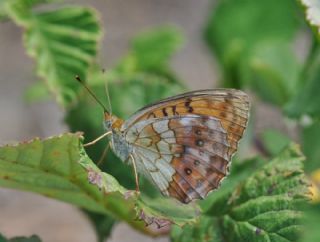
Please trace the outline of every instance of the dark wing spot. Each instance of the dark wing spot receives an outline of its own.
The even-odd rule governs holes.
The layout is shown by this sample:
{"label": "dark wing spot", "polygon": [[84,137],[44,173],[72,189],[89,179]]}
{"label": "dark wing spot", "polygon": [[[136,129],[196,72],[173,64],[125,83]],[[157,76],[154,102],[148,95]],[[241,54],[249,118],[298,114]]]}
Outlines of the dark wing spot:
{"label": "dark wing spot", "polygon": [[189,98],[187,98],[185,102],[185,107],[189,107],[192,100]]}
{"label": "dark wing spot", "polygon": [[179,114],[176,110],[176,105],[172,106],[171,106],[173,114],[175,115],[179,115]]}
{"label": "dark wing spot", "polygon": [[164,116],[168,116],[168,114],[166,110],[166,108],[162,108],[162,112]]}
{"label": "dark wing spot", "polygon": [[200,139],[197,139],[195,143],[197,146],[202,147],[204,145],[204,141]]}
{"label": "dark wing spot", "polygon": [[187,98],[185,103],[185,107],[189,109],[187,111],[190,113],[194,112],[193,111],[193,109],[190,105],[192,101],[190,98]]}
{"label": "dark wing spot", "polygon": [[189,175],[193,172],[192,171],[190,168],[185,168],[185,170],[184,170],[187,175]]}
{"label": "dark wing spot", "polygon": [[199,160],[194,160],[194,165],[197,166],[201,163],[200,162]]}

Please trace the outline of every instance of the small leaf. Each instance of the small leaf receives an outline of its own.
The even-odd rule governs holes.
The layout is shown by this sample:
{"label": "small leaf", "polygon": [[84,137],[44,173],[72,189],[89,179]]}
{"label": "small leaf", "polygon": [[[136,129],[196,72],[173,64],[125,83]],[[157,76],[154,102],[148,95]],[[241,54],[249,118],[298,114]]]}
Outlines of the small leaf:
{"label": "small leaf", "polygon": [[177,77],[171,69],[169,65],[171,56],[173,55],[182,44],[183,38],[180,32],[175,27],[166,26],[162,27],[155,28],[151,30],[143,32],[139,34],[131,41],[131,45],[130,50],[128,55],[120,61],[119,65],[115,69],[118,73],[130,75],[131,74],[135,74],[140,72],[147,73],[159,76],[167,79],[173,82],[178,82]]}
{"label": "small leaf", "polygon": [[64,104],[68,104],[75,99],[79,86],[73,78],[76,74],[85,79],[89,65],[93,62],[97,49],[97,44],[101,34],[98,22],[97,14],[93,9],[78,7],[66,7],[54,10],[38,12],[34,12],[30,9],[31,5],[27,2],[19,0],[15,0],[7,4],[9,16],[17,23],[25,29],[24,40],[27,51],[30,56],[34,57],[37,63],[37,74],[45,80],[50,90],[56,97],[59,103]]}
{"label": "small leaf", "polygon": [[116,221],[113,217],[105,214],[101,214],[89,211],[90,210],[83,210],[83,211],[88,217],[91,222],[92,223],[97,235],[98,239],[99,242],[104,242],[110,235],[112,231],[113,226],[115,225]]}
{"label": "small leaf", "polygon": [[168,64],[170,58],[174,53],[182,44],[182,37],[178,30],[172,27],[163,27],[156,29],[139,34],[132,42],[132,54],[136,59],[139,71],[140,70],[156,69]]}

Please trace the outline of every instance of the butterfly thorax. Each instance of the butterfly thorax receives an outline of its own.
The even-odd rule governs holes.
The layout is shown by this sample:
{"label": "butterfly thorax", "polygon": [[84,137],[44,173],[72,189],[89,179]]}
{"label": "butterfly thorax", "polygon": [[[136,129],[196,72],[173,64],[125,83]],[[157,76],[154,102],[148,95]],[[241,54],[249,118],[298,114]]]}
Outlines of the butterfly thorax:
{"label": "butterfly thorax", "polygon": [[111,146],[111,147],[116,155],[124,162],[128,160],[129,155],[132,151],[132,149],[128,144],[126,140],[125,141],[124,132],[120,130],[124,121],[115,116],[105,113],[105,115],[104,126],[107,132],[111,131],[112,135],[110,136]]}

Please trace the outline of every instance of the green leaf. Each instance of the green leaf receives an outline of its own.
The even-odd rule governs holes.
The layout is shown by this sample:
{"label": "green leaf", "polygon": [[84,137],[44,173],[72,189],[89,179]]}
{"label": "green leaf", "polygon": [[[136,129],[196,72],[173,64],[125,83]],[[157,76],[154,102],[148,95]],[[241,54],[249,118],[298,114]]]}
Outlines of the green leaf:
{"label": "green leaf", "polygon": [[88,68],[93,61],[97,51],[97,44],[101,34],[97,14],[94,10],[88,8],[76,7],[65,7],[48,11],[36,12],[32,11],[27,1],[15,0],[7,4],[8,12],[10,16],[14,21],[25,29],[24,37],[24,41],[28,54],[36,59],[37,67],[37,74],[46,81],[50,91],[55,95],[59,103],[64,104],[68,104],[75,99],[79,85],[74,81],[74,77],[77,73],[84,79],[86,76]]}
{"label": "green leaf", "polygon": [[40,238],[38,236],[34,235],[33,235],[30,237],[16,237],[9,239],[7,239],[0,234],[0,242],[41,242]]}
{"label": "green leaf", "polygon": [[[281,241],[298,241],[300,233],[303,228],[303,208],[307,201],[308,187],[308,181],[303,171],[303,157],[296,145],[291,145],[271,161],[262,166],[258,166],[255,172],[240,171],[240,175],[234,174],[224,182],[222,186],[218,191],[211,194],[208,200],[202,202],[203,209],[207,217],[202,217],[199,223],[195,227],[187,226],[183,230],[175,229],[173,234],[175,242],[189,240],[183,240],[186,236],[183,234],[200,237],[206,235],[210,235],[210,241],[272,241],[276,242]],[[205,234],[203,235],[198,235],[200,230]],[[206,221],[211,221],[206,225],[202,226]]]}
{"label": "green leaf", "polygon": [[[8,19],[8,17],[9,17],[7,12],[8,12],[7,6],[11,6],[9,5],[13,3],[13,2],[17,2],[17,0],[0,0],[0,21]],[[20,3],[21,9],[25,8],[29,8],[40,4],[52,2],[57,1],[62,1],[60,0],[24,0],[24,1]]]}
{"label": "green leaf", "polygon": [[157,224],[161,224],[165,222],[174,223],[181,226],[186,223],[190,223],[195,221],[197,217],[195,207],[189,205],[182,205],[173,199],[150,200],[144,196],[138,196],[134,193],[129,191],[119,184],[115,178],[108,174],[101,171],[90,159],[85,152],[82,145],[82,137],[78,134],[65,134],[60,136],[47,139],[42,141],[37,139],[14,146],[5,146],[0,148],[0,186],[34,192],[70,203],[93,212],[97,213],[110,215],[117,219],[123,220],[142,232],[151,234],[154,233],[146,228],[144,223],[135,219],[137,216],[146,221],[151,221]]}
{"label": "green leaf", "polygon": [[196,241],[215,242],[225,242],[225,241],[217,228],[219,226],[217,218],[210,217],[206,215],[202,216],[197,224],[190,226],[186,226],[182,228],[181,228],[177,226],[173,226],[171,230],[171,242],[192,242]]}
{"label": "green leaf", "polygon": [[314,204],[307,209],[306,214],[306,218],[305,222],[306,226],[306,229],[301,240],[299,241],[304,242],[315,242],[320,241],[319,221],[320,213],[320,207],[319,203],[315,204]]}
{"label": "green leaf", "polygon": [[34,102],[36,101],[49,99],[51,96],[47,87],[45,83],[39,81],[33,84],[34,85],[29,86],[25,92],[25,99],[30,102]]}
{"label": "green leaf", "polygon": [[319,93],[320,87],[320,78],[319,80],[320,72],[320,45],[316,44],[312,50],[311,55],[305,65],[305,72],[300,81],[299,85],[300,85],[296,93],[292,98],[288,104],[284,108],[287,115],[294,118],[298,118],[305,114],[313,117],[320,118],[320,97]]}
{"label": "green leaf", "polygon": [[115,225],[116,221],[113,217],[110,216],[105,214],[101,214],[89,211],[90,210],[83,210],[83,212],[87,215],[93,226],[96,232],[98,239],[99,242],[104,242],[110,235],[112,231],[113,226]]}
{"label": "green leaf", "polygon": [[[288,44],[293,43],[293,39],[300,25],[299,20],[297,17],[298,7],[295,1],[289,0],[278,1],[276,0],[265,1],[247,0],[220,0],[213,8],[208,24],[206,28],[205,36],[209,46],[217,57],[221,64],[224,74],[223,86],[238,88],[243,87],[243,81],[248,81],[242,75],[252,68],[251,63],[255,56],[253,52],[260,48],[258,45],[267,43],[274,46],[268,46],[276,52],[277,45],[282,42]],[[270,64],[270,58],[266,56],[266,64]],[[287,59],[291,64],[291,60],[284,57],[289,54],[286,53],[281,59]],[[269,52],[266,50],[262,50],[264,56]],[[274,70],[278,72],[278,67]],[[273,82],[268,77],[268,81]]]}
{"label": "green leaf", "polygon": [[250,44],[254,44],[261,41],[265,41],[266,39],[275,38],[279,40],[289,40],[293,38],[298,26],[298,23],[296,18],[297,4],[289,0],[280,1],[274,0],[263,2],[259,2],[252,0],[225,0],[220,2],[213,8],[206,32],[209,43],[214,45],[219,56],[224,56],[223,50],[227,50],[232,46],[236,46],[236,43],[244,49],[250,47]]}
{"label": "green leaf", "polygon": [[320,122],[318,121],[319,122],[315,122],[311,125],[304,127],[301,131],[302,147],[303,151],[306,156],[306,168],[308,172],[314,171],[315,169],[319,169],[320,167],[319,160],[320,162],[320,151],[319,147],[320,141]]}
{"label": "green leaf", "polygon": [[176,50],[181,46],[182,42],[182,37],[180,33],[176,28],[170,27],[160,27],[162,28],[157,28],[150,31],[144,32],[138,35],[132,42],[132,55],[136,58],[137,64],[137,68],[140,70],[152,70],[163,67],[163,66],[168,64],[169,60]]}
{"label": "green leaf", "polygon": [[280,132],[275,130],[269,129],[267,130],[266,130],[262,133],[261,137],[264,147],[269,154],[274,156],[275,155],[276,155],[286,147],[287,147],[290,142],[290,141],[289,137],[286,136]]}
{"label": "green leaf", "polygon": [[6,12],[5,5],[8,0],[0,0],[0,21],[6,20],[8,17]]}
{"label": "green leaf", "polygon": [[298,63],[296,55],[294,53],[291,45],[285,42],[274,41],[261,42],[251,49],[251,53],[248,56],[248,62],[244,64],[244,66],[240,76],[242,85],[249,87],[265,101],[278,106],[282,106],[287,103],[296,91],[297,89],[301,68],[300,63]]}
{"label": "green leaf", "polygon": [[116,70],[122,74],[129,74],[140,72],[155,74],[163,77],[174,82],[177,82],[177,78],[171,69],[169,65],[169,61],[172,56],[178,49],[183,43],[183,38],[180,32],[174,27],[167,26],[163,27],[158,27],[151,30],[145,31],[137,35],[131,42],[131,47],[129,53],[119,64],[116,69]]}
{"label": "green leaf", "polygon": [[305,12],[306,18],[309,24],[315,28],[316,35],[317,34],[320,38],[319,33],[320,35],[320,5],[319,1],[315,0],[300,0],[300,1],[305,8]]}

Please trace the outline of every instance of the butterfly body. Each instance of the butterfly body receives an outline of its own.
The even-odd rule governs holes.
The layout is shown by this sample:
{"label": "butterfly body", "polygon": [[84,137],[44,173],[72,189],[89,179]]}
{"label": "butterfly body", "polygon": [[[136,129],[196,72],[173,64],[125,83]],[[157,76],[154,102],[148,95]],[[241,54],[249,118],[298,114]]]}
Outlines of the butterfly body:
{"label": "butterfly body", "polygon": [[172,97],[147,106],[137,112],[125,121],[106,113],[104,125],[107,131],[112,131],[111,146],[117,156],[124,162],[130,160],[129,156],[133,157],[137,170],[154,183],[164,195],[173,197],[184,203],[188,203],[193,200],[205,198],[209,192],[219,187],[222,180],[227,174],[231,159],[237,148],[238,141],[242,136],[247,124],[249,109],[248,95],[240,91],[231,89],[214,89],[191,92]]}

